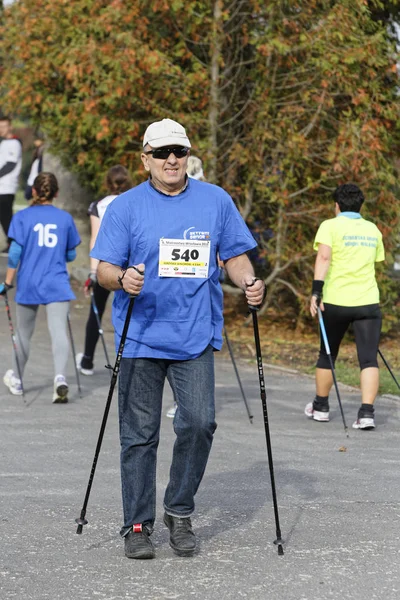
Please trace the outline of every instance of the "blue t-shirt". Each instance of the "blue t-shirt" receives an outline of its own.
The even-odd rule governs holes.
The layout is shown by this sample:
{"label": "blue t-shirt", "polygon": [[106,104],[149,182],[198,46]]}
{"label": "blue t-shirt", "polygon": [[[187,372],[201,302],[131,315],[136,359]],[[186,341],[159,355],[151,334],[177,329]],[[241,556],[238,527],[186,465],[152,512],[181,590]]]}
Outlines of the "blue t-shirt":
{"label": "blue t-shirt", "polygon": [[74,249],[81,241],[72,216],[67,212],[52,205],[34,205],[20,211],[14,215],[7,235],[22,247],[21,257],[17,277],[17,290],[15,299],[18,304],[46,304],[71,300],[75,298],[70,285],[68,272],[66,266],[66,256],[68,251]]}
{"label": "blue t-shirt", "polygon": [[[217,252],[223,261],[247,252],[257,245],[229,195],[220,187],[190,178],[187,188],[177,196],[168,196],[157,191],[148,181],[118,196],[107,208],[91,256],[97,259],[125,268],[129,265],[145,263],[145,279],[143,288],[135,302],[124,351],[124,357],[140,357],[184,360],[198,357],[209,344],[219,350],[222,344],[223,310],[223,296],[219,281],[219,270],[217,262]],[[211,240],[210,263],[207,278],[160,277],[158,268],[159,258],[159,242],[161,238],[174,239]],[[115,292],[113,304],[113,319],[117,349],[125,321],[129,299],[128,294],[121,290]]]}

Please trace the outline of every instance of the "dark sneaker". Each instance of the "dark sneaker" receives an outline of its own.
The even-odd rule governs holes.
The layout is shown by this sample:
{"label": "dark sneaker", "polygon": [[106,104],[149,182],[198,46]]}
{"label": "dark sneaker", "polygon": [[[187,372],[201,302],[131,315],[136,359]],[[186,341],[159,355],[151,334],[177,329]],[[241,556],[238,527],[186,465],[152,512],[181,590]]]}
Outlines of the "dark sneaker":
{"label": "dark sneaker", "polygon": [[170,532],[170,546],[178,556],[189,556],[193,555],[196,545],[196,539],[192,529],[191,519],[189,517],[183,518],[175,517],[164,513],[164,522]]}
{"label": "dark sneaker", "polygon": [[134,559],[151,559],[155,558],[155,550],[150,538],[151,531],[144,525],[138,524],[140,525],[134,525],[133,527],[124,538],[125,548],[125,553],[126,557]]}

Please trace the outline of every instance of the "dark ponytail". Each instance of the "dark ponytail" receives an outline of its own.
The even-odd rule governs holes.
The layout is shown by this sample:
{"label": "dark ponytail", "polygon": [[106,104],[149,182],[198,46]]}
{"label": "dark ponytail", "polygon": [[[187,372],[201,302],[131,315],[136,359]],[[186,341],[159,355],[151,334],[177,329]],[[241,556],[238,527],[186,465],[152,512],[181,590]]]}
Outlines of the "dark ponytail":
{"label": "dark ponytail", "polygon": [[57,180],[53,173],[47,172],[41,172],[35,179],[33,184],[33,188],[36,192],[36,196],[33,197],[32,205],[41,204],[47,202],[51,202],[56,195],[59,189]]}

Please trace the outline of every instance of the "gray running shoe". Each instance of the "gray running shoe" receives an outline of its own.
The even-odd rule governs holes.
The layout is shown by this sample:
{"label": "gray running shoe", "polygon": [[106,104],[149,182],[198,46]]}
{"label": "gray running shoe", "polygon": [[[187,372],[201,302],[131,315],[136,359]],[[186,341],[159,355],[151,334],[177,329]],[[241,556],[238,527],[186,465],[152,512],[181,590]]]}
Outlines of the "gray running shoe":
{"label": "gray running shoe", "polygon": [[3,377],[3,381],[13,395],[22,395],[23,393],[22,384],[20,379],[16,377],[13,370],[9,368]]}

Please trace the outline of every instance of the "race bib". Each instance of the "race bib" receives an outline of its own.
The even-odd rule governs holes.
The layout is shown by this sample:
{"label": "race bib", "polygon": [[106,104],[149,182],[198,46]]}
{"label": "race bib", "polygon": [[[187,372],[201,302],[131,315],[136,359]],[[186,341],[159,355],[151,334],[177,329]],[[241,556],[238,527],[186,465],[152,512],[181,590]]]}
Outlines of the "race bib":
{"label": "race bib", "polygon": [[208,278],[210,255],[210,250],[211,244],[210,240],[197,240],[171,239],[161,238],[159,245],[159,271],[158,273],[160,277],[171,277],[204,278]]}

